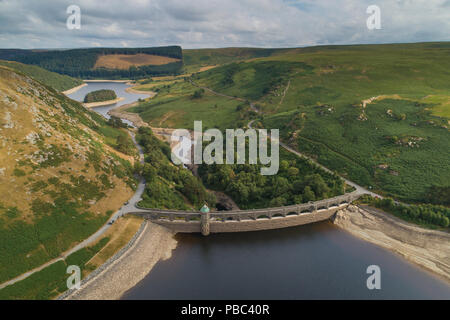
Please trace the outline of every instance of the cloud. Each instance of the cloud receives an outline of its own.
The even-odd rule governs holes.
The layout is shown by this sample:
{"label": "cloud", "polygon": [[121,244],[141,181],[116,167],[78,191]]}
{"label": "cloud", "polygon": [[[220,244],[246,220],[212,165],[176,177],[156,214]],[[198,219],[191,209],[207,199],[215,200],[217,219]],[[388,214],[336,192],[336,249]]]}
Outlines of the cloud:
{"label": "cloud", "polygon": [[[340,0],[336,1],[322,0],[163,0],[113,0],[103,1],[81,0],[2,0],[0,4],[0,48],[66,48],[99,46],[149,46],[178,44],[185,48],[243,46],[272,47],[291,47],[324,44],[378,43],[431,41],[450,41],[450,0]],[[366,26],[367,7],[372,4],[378,5],[381,10],[382,30],[368,30]],[[81,30],[66,29],[67,7],[74,4],[81,8]]]}

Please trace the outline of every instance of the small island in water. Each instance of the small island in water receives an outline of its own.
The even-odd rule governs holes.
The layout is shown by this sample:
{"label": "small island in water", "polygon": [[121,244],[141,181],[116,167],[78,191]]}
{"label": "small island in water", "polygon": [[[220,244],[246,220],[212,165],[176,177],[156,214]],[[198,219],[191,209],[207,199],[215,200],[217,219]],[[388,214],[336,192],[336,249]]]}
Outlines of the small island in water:
{"label": "small island in water", "polygon": [[91,103],[107,101],[113,100],[117,99],[117,96],[114,90],[103,89],[101,90],[94,91],[87,93],[84,99],[84,103]]}

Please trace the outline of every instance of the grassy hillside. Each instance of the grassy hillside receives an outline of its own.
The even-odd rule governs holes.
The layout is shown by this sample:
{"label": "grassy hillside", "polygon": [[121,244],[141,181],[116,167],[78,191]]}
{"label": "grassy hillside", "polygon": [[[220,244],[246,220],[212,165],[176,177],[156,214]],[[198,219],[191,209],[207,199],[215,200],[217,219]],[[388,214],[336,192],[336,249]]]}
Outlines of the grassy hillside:
{"label": "grassy hillside", "polygon": [[[27,64],[36,65],[51,71],[79,78],[89,79],[94,78],[110,79],[131,78],[140,78],[152,75],[167,75],[178,74],[182,68],[182,52],[180,46],[170,46],[168,47],[142,48],[98,48],[63,50],[28,50],[0,49],[0,59],[16,61]],[[166,57],[176,59],[176,62],[164,64],[156,65],[136,63],[126,68],[121,65],[101,63],[97,65],[97,61],[101,60],[105,62],[102,58],[107,57],[107,62],[111,62],[111,58],[117,62],[114,56],[129,56],[128,62],[133,61],[137,58],[142,57],[142,54],[147,55]]]}
{"label": "grassy hillside", "polygon": [[239,111],[240,107],[243,103],[232,99],[215,95],[209,92],[203,92],[199,97],[194,97],[195,92],[199,89],[187,81],[175,81],[171,83],[164,82],[151,86],[151,90],[159,92],[157,96],[149,101],[140,103],[139,105],[128,110],[137,113],[147,122],[154,127],[169,127],[193,129],[194,120],[203,120],[203,124],[204,128],[229,128],[232,122],[232,127],[244,125],[245,121],[242,121],[243,112]]}
{"label": "grassy hillside", "polygon": [[[284,140],[301,151],[315,158],[321,163],[347,177],[369,188],[405,201],[431,201],[442,196],[433,193],[437,190],[444,195],[450,187],[449,125],[450,89],[450,42],[435,43],[376,45],[328,46],[267,51],[259,57],[245,52],[235,58],[225,56],[223,49],[185,52],[186,66],[201,66],[202,60],[224,65],[192,75],[191,80],[197,85],[211,88],[217,92],[252,101],[261,112],[259,121],[256,125],[280,129]],[[178,82],[153,85],[150,90],[160,91],[158,95],[151,103],[143,103],[134,109],[153,125],[162,126],[188,127],[195,120],[203,120],[209,127],[230,128],[243,125],[255,116],[248,104],[238,107],[241,102],[212,94],[208,90],[197,100],[190,98],[197,88],[188,82]],[[223,99],[231,105],[220,103]]]}
{"label": "grassy hillside", "polygon": [[272,49],[250,48],[224,48],[220,49],[183,49],[184,64],[186,73],[191,73],[211,67],[219,66],[230,63],[247,60],[255,58],[268,57],[274,54],[286,51],[285,49]]}
{"label": "grassy hillside", "polygon": [[32,65],[28,65],[17,62],[11,61],[4,61],[0,60],[0,65],[6,66],[32,77],[36,80],[59,91],[65,91],[72,88],[82,84],[82,80],[73,78],[66,75],[62,75],[54,72],[48,71],[44,69],[37,66]]}
{"label": "grassy hillside", "polygon": [[133,194],[136,184],[130,162],[134,158],[113,149],[115,139],[127,133],[109,126],[102,117],[29,77],[5,67],[0,68],[0,193],[7,196],[0,198],[0,283],[38,266],[56,257],[89,236],[105,223],[112,212],[116,210]]}

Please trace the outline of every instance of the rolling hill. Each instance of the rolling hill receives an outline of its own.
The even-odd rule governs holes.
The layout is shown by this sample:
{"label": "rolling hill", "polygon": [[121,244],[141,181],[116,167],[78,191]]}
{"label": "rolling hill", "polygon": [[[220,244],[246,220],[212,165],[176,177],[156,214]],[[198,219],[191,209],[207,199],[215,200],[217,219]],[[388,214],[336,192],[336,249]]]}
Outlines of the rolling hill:
{"label": "rolling hill", "polygon": [[28,65],[13,61],[8,61],[0,60],[0,65],[6,66],[20,72],[32,77],[36,80],[61,92],[75,87],[83,83],[80,79],[76,79],[66,75],[62,75],[54,72],[49,71],[40,67],[32,65]]}
{"label": "rolling hill", "polygon": [[35,80],[29,76],[5,66],[0,66],[0,191],[2,195],[0,202],[0,283],[34,268],[56,257],[89,236],[105,223],[113,211],[115,211],[133,194],[136,183],[130,162],[133,158],[118,151],[113,148],[115,140],[118,136],[127,134],[110,126],[102,117],[82,107],[79,103],[67,98],[53,89]]}
{"label": "rolling hill", "polygon": [[[449,137],[450,101],[450,42],[407,44],[328,46],[246,52],[231,58],[238,49],[230,49],[229,58],[224,49],[199,50],[184,51],[186,68],[194,70],[210,65],[215,67],[193,75],[184,82],[178,80],[151,83],[149,89],[160,93],[152,102],[142,103],[132,110],[154,125],[176,127],[191,127],[187,120],[203,120],[208,127],[231,128],[245,125],[251,119],[258,117],[257,126],[280,129],[283,140],[331,169],[368,188],[404,201],[444,203],[441,194],[448,194],[450,175]],[[221,95],[208,91],[194,101],[191,97],[198,87],[209,88]],[[260,112],[257,116],[246,100],[252,102]]]}

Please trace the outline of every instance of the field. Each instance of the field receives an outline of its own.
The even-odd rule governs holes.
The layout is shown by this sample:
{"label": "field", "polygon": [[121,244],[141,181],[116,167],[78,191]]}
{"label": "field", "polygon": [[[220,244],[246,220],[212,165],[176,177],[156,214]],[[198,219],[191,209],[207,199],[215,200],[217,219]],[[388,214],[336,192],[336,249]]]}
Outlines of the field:
{"label": "field", "polygon": [[250,48],[223,48],[219,49],[187,49],[183,50],[183,54],[186,74],[194,72],[203,71],[213,66],[218,66],[234,62],[242,61],[256,58],[267,57],[277,53],[285,51],[284,49],[272,49]]}
{"label": "field", "polygon": [[148,102],[139,103],[139,106],[129,109],[129,111],[138,113],[144,120],[154,127],[164,127],[193,129],[194,120],[203,120],[203,128],[222,128],[220,129],[239,127],[246,123],[241,120],[242,114],[237,109],[242,102],[227,98],[218,96],[208,92],[204,92],[200,97],[194,98],[193,95],[199,89],[187,81],[165,83],[152,85],[150,90],[159,92],[157,96]]}
{"label": "field", "polygon": [[162,65],[174,62],[181,61],[178,59],[167,57],[148,54],[136,54],[132,55],[118,54],[112,54],[110,55],[100,55],[97,60],[94,66],[94,69],[101,68],[117,69],[126,70],[132,66],[155,65]]}

